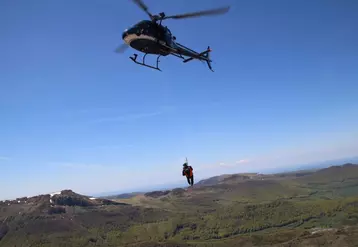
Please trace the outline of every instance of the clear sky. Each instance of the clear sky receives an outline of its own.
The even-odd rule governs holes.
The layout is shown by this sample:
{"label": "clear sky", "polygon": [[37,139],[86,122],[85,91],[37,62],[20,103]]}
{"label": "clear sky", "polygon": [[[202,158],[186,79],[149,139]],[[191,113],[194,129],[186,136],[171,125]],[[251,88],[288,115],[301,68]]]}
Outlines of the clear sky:
{"label": "clear sky", "polygon": [[232,7],[227,15],[183,20],[169,20],[165,22],[177,37],[177,41],[198,51],[204,51],[209,44],[213,50],[212,54],[214,73],[207,69],[206,64],[196,61],[185,64],[175,57],[161,58],[161,72],[138,66],[127,58],[135,52],[130,48],[123,55],[112,52],[122,43],[121,36],[124,29],[147,16],[129,0],[106,0],[48,1],[0,0],[0,9],[0,199],[46,193],[68,188],[80,193],[94,193],[106,191],[129,190],[180,181],[186,183],[181,174],[182,162],[188,157],[195,170],[195,177],[200,178],[229,172],[256,171],[329,159],[358,155],[358,0],[301,0],[297,1],[261,0],[246,1],[230,0],[181,1],[145,0],[154,14],[164,11],[169,15],[227,5]]}

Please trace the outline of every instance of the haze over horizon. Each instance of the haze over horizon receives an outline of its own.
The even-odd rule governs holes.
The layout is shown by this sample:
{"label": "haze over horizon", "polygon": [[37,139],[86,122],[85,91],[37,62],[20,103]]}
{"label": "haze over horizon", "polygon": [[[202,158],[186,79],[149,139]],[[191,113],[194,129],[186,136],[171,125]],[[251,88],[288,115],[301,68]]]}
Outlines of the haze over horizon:
{"label": "haze over horizon", "polygon": [[181,166],[187,156],[194,169],[196,180],[220,174],[248,171],[262,171],[278,168],[295,168],[296,165],[357,156],[358,152],[358,62],[357,1],[351,1],[261,1],[239,2],[234,0],[182,1],[174,3],[162,0],[146,2],[153,13],[165,12],[172,14],[230,5],[231,9],[227,15],[181,20],[169,20],[165,22],[180,43],[199,51],[211,45],[214,74],[198,61],[184,64],[175,57],[161,58],[162,73],[138,66],[127,58],[135,52],[132,48],[121,55],[112,52],[122,43],[121,36],[124,29],[147,16],[130,1],[75,1],[58,2],[41,0],[35,1],[0,1],[0,28],[2,35],[0,42],[0,148],[1,188],[12,188],[1,191],[0,199],[47,193],[68,188],[83,194],[148,187],[180,181],[187,182],[181,175]]}

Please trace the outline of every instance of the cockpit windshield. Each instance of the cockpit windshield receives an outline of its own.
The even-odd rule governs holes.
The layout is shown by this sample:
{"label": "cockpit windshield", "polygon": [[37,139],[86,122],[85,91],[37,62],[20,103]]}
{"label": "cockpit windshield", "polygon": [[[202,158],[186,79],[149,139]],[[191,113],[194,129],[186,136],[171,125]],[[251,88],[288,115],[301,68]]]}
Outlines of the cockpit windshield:
{"label": "cockpit windshield", "polygon": [[143,20],[134,25],[134,27],[148,27],[151,23],[151,21],[147,20]]}

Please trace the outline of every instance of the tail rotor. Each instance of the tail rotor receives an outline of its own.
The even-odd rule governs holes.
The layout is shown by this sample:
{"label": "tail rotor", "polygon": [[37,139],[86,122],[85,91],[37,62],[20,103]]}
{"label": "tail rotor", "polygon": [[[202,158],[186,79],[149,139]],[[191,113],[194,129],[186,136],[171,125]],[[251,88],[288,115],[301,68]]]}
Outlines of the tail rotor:
{"label": "tail rotor", "polygon": [[208,66],[210,70],[214,72],[212,68],[211,63],[212,62],[210,58],[210,52],[212,51],[210,47],[211,46],[208,46],[207,51],[204,55],[207,59],[204,61],[206,61]]}

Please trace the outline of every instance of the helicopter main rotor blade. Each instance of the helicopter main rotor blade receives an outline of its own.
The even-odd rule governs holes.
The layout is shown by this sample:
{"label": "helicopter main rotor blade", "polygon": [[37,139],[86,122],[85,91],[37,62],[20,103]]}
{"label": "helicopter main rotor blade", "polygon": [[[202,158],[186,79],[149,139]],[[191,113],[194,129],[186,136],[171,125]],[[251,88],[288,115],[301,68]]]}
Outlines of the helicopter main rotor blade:
{"label": "helicopter main rotor blade", "polygon": [[227,13],[230,8],[231,7],[222,7],[224,8],[219,8],[215,9],[207,10],[202,11],[194,12],[183,14],[168,16],[167,16],[162,19],[180,19],[196,17],[210,15],[215,15]]}
{"label": "helicopter main rotor blade", "polygon": [[148,7],[144,4],[142,0],[131,0],[144,11],[148,14],[151,19],[153,17],[151,13],[149,12]]}
{"label": "helicopter main rotor blade", "polygon": [[126,50],[128,49],[128,45],[124,43],[122,44],[115,49],[115,52],[118,53],[122,53]]}

